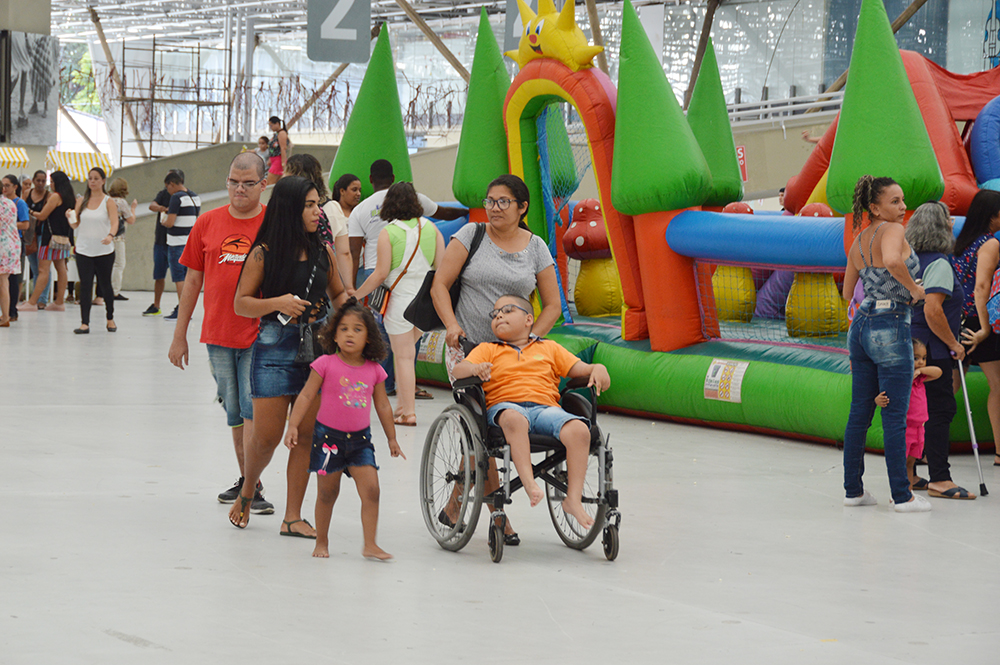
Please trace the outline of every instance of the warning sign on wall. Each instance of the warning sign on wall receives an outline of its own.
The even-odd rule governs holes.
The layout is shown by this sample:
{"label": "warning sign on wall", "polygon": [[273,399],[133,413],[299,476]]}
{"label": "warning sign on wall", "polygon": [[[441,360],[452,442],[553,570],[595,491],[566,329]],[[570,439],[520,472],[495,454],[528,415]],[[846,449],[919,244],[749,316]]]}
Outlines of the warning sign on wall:
{"label": "warning sign on wall", "polygon": [[706,399],[741,403],[741,391],[742,381],[750,363],[730,360],[713,359],[707,373],[704,388],[704,395]]}

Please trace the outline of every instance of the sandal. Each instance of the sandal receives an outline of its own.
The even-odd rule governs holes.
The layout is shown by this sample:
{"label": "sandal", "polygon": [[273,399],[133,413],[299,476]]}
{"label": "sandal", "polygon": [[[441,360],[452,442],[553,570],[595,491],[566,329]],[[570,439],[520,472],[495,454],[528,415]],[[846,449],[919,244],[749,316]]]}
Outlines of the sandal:
{"label": "sandal", "polygon": [[415,414],[401,414],[394,417],[393,421],[396,425],[410,427],[416,427],[416,418]]}
{"label": "sandal", "polygon": [[288,526],[288,531],[279,531],[279,535],[283,536],[310,539],[316,539],[316,535],[309,535],[292,531],[291,526],[296,523],[302,522],[311,528],[313,528],[311,524],[305,519],[298,519],[300,520],[283,521],[283,526]]}
{"label": "sandal", "polygon": [[928,495],[932,497],[941,498],[963,500],[972,500],[977,498],[962,487],[954,487],[942,492],[932,489],[928,489]]}
{"label": "sandal", "polygon": [[415,391],[415,399],[419,399],[426,400],[434,399],[433,395],[422,388],[417,388]]}
{"label": "sandal", "polygon": [[928,489],[928,480],[923,478],[918,478],[915,482],[910,485],[911,490],[923,491]]}
{"label": "sandal", "polygon": [[[230,516],[230,522],[236,527],[243,530],[249,523],[249,507],[252,502],[252,498],[247,498],[240,495],[236,498],[240,502],[240,506],[238,516],[239,521],[233,521]],[[248,518],[246,524],[241,524],[245,516]]]}

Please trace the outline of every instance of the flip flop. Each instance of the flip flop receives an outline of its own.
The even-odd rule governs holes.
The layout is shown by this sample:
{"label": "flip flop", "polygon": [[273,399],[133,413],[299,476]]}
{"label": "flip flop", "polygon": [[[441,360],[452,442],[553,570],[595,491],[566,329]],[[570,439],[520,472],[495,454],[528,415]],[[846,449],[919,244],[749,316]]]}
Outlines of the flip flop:
{"label": "flip flop", "polygon": [[241,495],[237,497],[240,503],[240,509],[238,515],[239,521],[233,521],[231,517],[230,520],[231,524],[240,529],[244,529],[249,523],[249,518],[246,524],[241,524],[244,517],[249,514],[249,507],[252,502],[252,498],[246,498]]}
{"label": "flip flop", "polygon": [[918,478],[910,487],[911,490],[923,491],[928,489],[928,480],[923,478]]}
{"label": "flip flop", "polygon": [[928,495],[932,497],[962,500],[972,500],[976,498],[965,489],[961,487],[955,487],[942,492],[928,488]]}
{"label": "flip flop", "polygon": [[404,415],[402,414],[394,417],[393,421],[396,425],[410,427],[416,427],[416,419],[415,414],[410,414]]}
{"label": "flip flop", "polygon": [[422,388],[417,388],[415,392],[415,398],[418,399],[427,400],[434,399],[433,395]]}
{"label": "flip flop", "polygon": [[283,525],[288,527],[288,531],[279,531],[279,535],[289,537],[294,537],[308,539],[316,539],[317,536],[298,533],[291,530],[291,525],[300,522],[304,523],[311,528],[312,526],[306,519],[298,519],[300,520],[287,521],[283,521]]}

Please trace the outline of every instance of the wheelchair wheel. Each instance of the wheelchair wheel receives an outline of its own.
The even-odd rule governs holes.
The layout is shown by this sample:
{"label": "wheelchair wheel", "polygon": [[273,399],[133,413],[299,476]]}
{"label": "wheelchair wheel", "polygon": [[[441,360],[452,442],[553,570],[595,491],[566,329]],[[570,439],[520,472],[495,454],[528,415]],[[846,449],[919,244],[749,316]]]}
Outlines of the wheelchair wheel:
{"label": "wheelchair wheel", "polygon": [[[420,469],[420,497],[423,516],[428,530],[442,548],[452,551],[461,550],[472,538],[479,519],[483,498],[486,458],[478,424],[469,409],[459,404],[454,404],[447,407],[433,422],[425,440]],[[453,525],[444,510],[448,507],[459,510]]]}
{"label": "wheelchair wheel", "polygon": [[503,527],[495,524],[490,525],[489,540],[489,547],[491,559],[494,563],[498,563],[502,560],[505,541]]}
{"label": "wheelchair wheel", "polygon": [[[597,501],[600,487],[598,461],[595,455],[589,455],[588,466],[583,489],[583,501],[585,510],[594,519],[594,523],[590,529],[584,529],[574,518],[563,511],[562,504],[565,494],[550,484],[546,484],[546,497],[551,520],[561,540],[570,548],[582,550],[591,545],[603,529],[607,506]],[[566,482],[566,467],[564,461],[553,469],[552,474],[565,485]]]}
{"label": "wheelchair wheel", "polygon": [[619,534],[618,529],[614,524],[610,524],[605,528],[602,541],[604,553],[608,561],[614,561],[618,555],[619,547]]}

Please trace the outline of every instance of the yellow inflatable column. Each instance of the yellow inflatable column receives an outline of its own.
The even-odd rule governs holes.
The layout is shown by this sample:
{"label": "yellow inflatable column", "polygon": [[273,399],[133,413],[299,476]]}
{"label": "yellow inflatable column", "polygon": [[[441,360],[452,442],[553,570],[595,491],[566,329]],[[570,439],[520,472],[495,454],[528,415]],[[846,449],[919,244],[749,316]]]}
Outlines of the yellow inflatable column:
{"label": "yellow inflatable column", "polygon": [[814,337],[835,336],[848,329],[847,304],[842,298],[832,273],[796,273],[786,304],[786,324],[788,334],[793,337]]}
{"label": "yellow inflatable column", "polygon": [[751,322],[756,307],[757,299],[753,276],[749,268],[733,266],[718,266],[712,277],[712,281],[718,318],[725,321]]}

